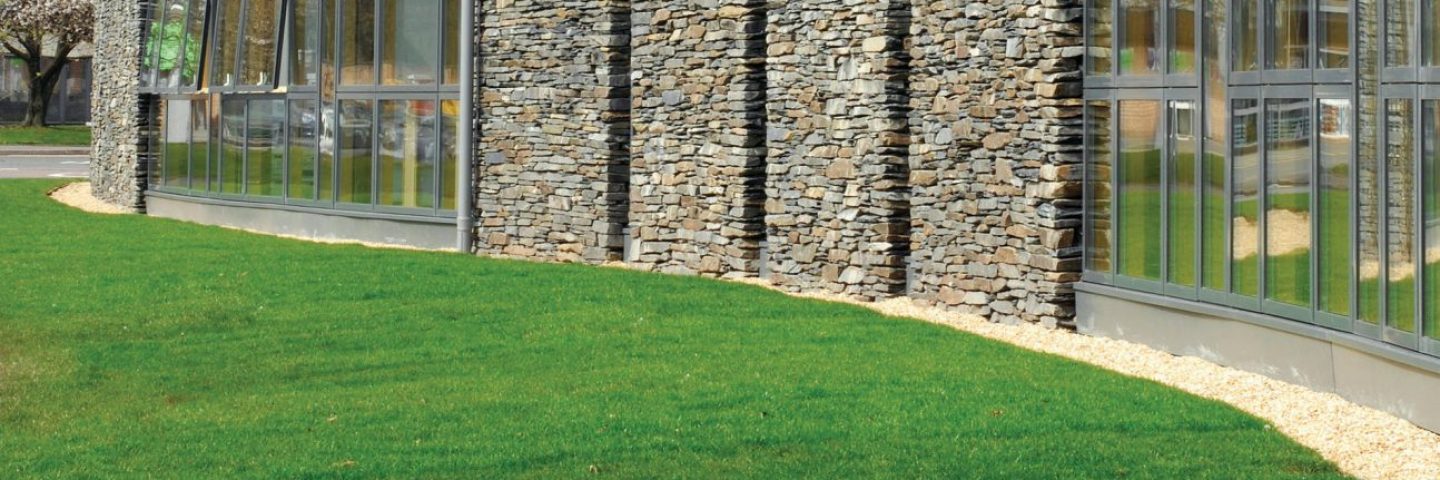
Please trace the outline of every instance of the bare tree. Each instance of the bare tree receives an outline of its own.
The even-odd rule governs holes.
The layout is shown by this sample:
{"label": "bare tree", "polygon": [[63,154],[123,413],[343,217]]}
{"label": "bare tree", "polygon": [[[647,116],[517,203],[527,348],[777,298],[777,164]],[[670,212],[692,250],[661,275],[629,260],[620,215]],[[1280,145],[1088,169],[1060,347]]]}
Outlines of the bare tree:
{"label": "bare tree", "polygon": [[92,41],[94,30],[94,0],[0,0],[0,42],[7,51],[24,63],[29,89],[29,101],[23,125],[35,127],[45,126],[46,111],[63,69],[68,62],[70,54],[78,44]]}

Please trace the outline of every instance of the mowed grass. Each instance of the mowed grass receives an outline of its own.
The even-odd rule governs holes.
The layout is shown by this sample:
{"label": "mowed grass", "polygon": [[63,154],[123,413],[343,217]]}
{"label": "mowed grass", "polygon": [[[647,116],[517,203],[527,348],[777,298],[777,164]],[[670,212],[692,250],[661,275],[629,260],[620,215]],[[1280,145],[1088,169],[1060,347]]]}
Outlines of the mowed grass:
{"label": "mowed grass", "polygon": [[33,146],[37,145],[52,146],[89,146],[91,142],[91,131],[89,127],[83,126],[56,126],[40,128],[6,126],[0,126],[0,146],[7,145],[22,145]]}
{"label": "mowed grass", "polygon": [[82,214],[42,198],[52,181],[0,181],[0,279],[6,287],[0,306],[0,478],[651,478],[655,477],[748,478],[1340,478],[1333,466],[1245,413],[1165,387],[912,320],[887,318],[862,308],[797,299],[751,286],[609,269],[487,260],[467,256],[316,245],[138,216],[106,217]]}

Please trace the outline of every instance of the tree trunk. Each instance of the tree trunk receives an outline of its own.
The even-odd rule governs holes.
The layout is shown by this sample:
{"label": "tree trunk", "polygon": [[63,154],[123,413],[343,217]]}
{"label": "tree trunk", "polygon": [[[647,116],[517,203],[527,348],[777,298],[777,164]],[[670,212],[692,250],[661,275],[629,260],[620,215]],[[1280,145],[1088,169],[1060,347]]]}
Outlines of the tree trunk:
{"label": "tree trunk", "polygon": [[47,127],[48,123],[46,118],[49,105],[60,76],[60,71],[67,59],[57,58],[49,68],[43,68],[42,58],[25,59],[25,64],[29,89],[29,95],[26,113],[22,125],[28,127]]}

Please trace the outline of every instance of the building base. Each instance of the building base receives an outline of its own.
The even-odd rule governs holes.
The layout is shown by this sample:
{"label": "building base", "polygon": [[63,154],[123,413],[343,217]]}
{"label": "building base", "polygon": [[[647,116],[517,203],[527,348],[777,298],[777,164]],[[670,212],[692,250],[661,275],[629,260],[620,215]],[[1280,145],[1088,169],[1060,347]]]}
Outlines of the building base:
{"label": "building base", "polygon": [[1177,355],[1197,357],[1222,365],[1261,374],[1316,390],[1335,393],[1351,401],[1397,415],[1431,431],[1440,431],[1440,360],[1363,337],[1257,313],[1092,284],[1077,284],[1077,327],[1082,334],[1113,338],[1143,344]]}
{"label": "building base", "polygon": [[456,246],[456,227],[453,219],[314,209],[286,205],[256,204],[155,192],[149,192],[145,201],[148,215],[209,225],[224,226],[274,234],[321,240],[341,240],[396,245],[435,250],[454,250]]}

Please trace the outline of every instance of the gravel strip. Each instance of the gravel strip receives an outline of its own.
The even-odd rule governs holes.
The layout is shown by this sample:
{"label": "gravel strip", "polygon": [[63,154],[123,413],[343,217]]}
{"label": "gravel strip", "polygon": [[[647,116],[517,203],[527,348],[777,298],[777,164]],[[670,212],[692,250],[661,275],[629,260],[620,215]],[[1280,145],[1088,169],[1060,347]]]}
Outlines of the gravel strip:
{"label": "gravel strip", "polygon": [[[1024,348],[1083,362],[1130,376],[1152,380],[1202,397],[1222,401],[1267,421],[1279,431],[1338,465],[1345,473],[1363,479],[1440,479],[1440,436],[1379,410],[1354,404],[1332,393],[1323,393],[1253,373],[1225,367],[1195,357],[1181,357],[1130,342],[1090,336],[1030,324],[1010,325],[992,323],[982,318],[922,306],[909,299],[894,299],[873,304],[830,294],[799,294],[795,296],[860,305],[886,315],[921,319]],[[745,282],[770,287],[766,282],[749,280]]]}
{"label": "gravel strip", "polygon": [[118,215],[134,213],[96,199],[91,192],[91,184],[87,182],[80,182],[65,185],[51,192],[50,196],[58,202],[90,213],[110,215]]}

